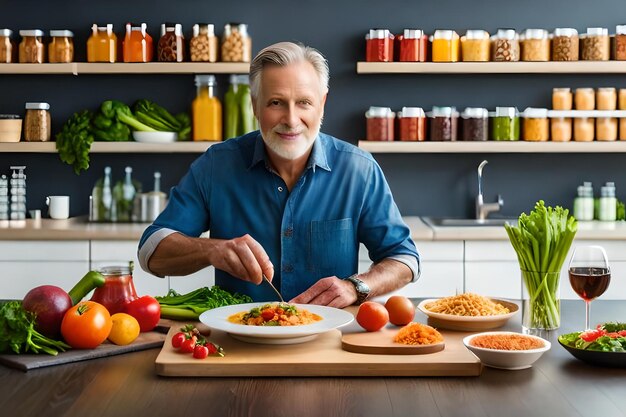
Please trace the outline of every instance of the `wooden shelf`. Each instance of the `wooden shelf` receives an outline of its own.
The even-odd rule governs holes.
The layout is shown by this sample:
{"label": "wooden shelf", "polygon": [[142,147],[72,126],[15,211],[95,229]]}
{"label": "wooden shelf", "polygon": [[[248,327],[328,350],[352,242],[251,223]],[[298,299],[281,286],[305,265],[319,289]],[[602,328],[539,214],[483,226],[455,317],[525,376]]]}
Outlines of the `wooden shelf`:
{"label": "wooden shelf", "polygon": [[587,142],[546,142],[506,141],[466,142],[461,141],[449,142],[389,142],[359,141],[358,146],[363,149],[372,153],[626,153],[626,141],[605,142],[601,141]]}
{"label": "wooden shelf", "polygon": [[80,62],[76,63],[66,63],[54,64],[49,63],[39,64],[0,64],[0,74],[59,74],[72,75],[95,74],[196,74],[200,73],[215,74],[245,74],[249,72],[249,63],[229,63],[225,62],[211,63],[190,62],[172,63],[151,62],[147,63],[89,63]]}
{"label": "wooden shelf", "polygon": [[626,73],[626,61],[572,61],[568,62],[466,62],[444,63],[422,62],[357,62],[357,74],[364,74],[415,73],[422,74],[495,74],[500,73],[504,74],[517,73],[543,73],[547,74],[562,73],[588,74],[609,73]]}
{"label": "wooden shelf", "polygon": [[[160,144],[133,142],[94,142],[89,153],[201,153],[207,150],[211,146],[219,142],[202,141],[194,142],[191,141],[187,142],[177,142]],[[19,142],[17,143],[0,143],[0,153],[6,152],[19,153],[57,153],[55,142]]]}

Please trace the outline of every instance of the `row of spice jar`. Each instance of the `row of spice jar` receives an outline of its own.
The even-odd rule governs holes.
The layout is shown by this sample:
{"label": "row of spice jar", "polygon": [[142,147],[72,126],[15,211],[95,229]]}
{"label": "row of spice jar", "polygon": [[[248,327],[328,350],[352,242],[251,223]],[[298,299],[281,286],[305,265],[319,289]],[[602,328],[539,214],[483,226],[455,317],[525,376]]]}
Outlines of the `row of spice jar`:
{"label": "row of spice jar", "polygon": [[51,118],[49,110],[51,106],[47,103],[35,102],[27,102],[25,105],[25,115],[22,123],[22,115],[6,114],[0,114],[0,142],[19,142],[23,136],[24,141],[34,142],[51,141]]}
{"label": "row of spice jar", "polygon": [[[230,23],[225,25],[220,48],[213,24],[193,24],[192,36],[188,43],[188,53],[181,23],[163,23],[161,27],[160,37],[156,46],[157,62],[181,62],[188,60],[195,62],[215,62],[219,59],[223,62],[251,62],[251,41],[246,24]],[[0,63],[66,63],[74,61],[74,33],[68,30],[50,30],[50,39],[47,49],[43,40],[44,34],[43,30],[20,30],[19,33],[22,38],[17,49],[12,39],[13,32],[9,29],[0,29]],[[147,30],[147,24],[142,24],[127,23],[125,36],[121,41],[121,62],[153,62],[154,49],[153,40]],[[120,46],[112,24],[101,26],[93,24],[91,35],[87,42],[87,62],[119,62],[118,51]]]}
{"label": "row of spice jar", "polygon": [[487,31],[480,29],[467,30],[464,36],[460,36],[453,30],[436,30],[430,38],[421,29],[405,29],[401,35],[394,35],[388,29],[371,29],[366,35],[366,62],[425,62],[430,58],[434,62],[484,62],[493,61],[497,62],[518,61],[569,61],[588,60],[596,61],[617,60],[626,60],[626,25],[617,25],[615,36],[610,36],[607,28],[587,28],[587,33],[579,35],[575,28],[556,28],[551,35],[546,29],[527,29],[520,34],[514,29],[499,29],[492,37]]}
{"label": "row of spice jar", "polygon": [[576,110],[616,110],[617,107],[621,110],[626,110],[626,89],[618,89],[611,87],[605,87],[594,90],[593,88],[576,88],[573,94],[570,88],[560,88],[553,88],[552,95],[552,108],[555,110],[572,110],[574,106]]}
{"label": "row of spice jar", "polygon": [[[532,141],[594,141],[614,141],[618,139],[618,123],[619,125],[619,140],[626,140],[626,118],[598,118],[579,117],[573,118],[574,129],[572,130],[572,118],[561,117],[549,119],[547,108],[527,108],[521,115],[515,107],[497,107],[493,113],[484,108],[466,108],[461,114],[453,107],[433,107],[432,111],[427,113],[420,107],[404,107],[396,115],[389,107],[370,107],[365,116],[367,126],[366,139],[370,141],[417,141],[485,141],[489,140],[500,141],[515,141],[519,140]],[[459,115],[462,120],[459,127]]]}

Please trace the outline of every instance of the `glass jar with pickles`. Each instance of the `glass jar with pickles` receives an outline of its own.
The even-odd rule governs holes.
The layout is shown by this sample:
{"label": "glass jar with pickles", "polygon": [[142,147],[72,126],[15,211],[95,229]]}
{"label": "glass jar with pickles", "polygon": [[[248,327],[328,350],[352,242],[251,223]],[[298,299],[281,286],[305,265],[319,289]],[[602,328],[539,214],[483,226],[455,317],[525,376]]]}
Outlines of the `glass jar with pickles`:
{"label": "glass jar with pickles", "polygon": [[520,60],[520,48],[518,35],[514,29],[498,29],[496,34],[491,38],[492,60],[497,62],[510,61],[512,62]]}
{"label": "glass jar with pickles", "polygon": [[435,31],[434,35],[432,37],[432,62],[458,62],[460,59],[460,40],[458,34],[452,30],[439,30],[441,29]]}
{"label": "glass jar with pickles", "polygon": [[516,141],[520,139],[520,123],[518,110],[514,107],[496,107],[496,111],[490,114],[491,118],[490,122],[491,126],[491,135],[493,140],[498,141]]}
{"label": "glass jar with pickles", "polygon": [[107,62],[112,63],[117,62],[117,37],[113,31],[113,24],[107,24],[104,26],[99,26],[96,24],[92,24],[92,33],[87,42],[87,62]]}
{"label": "glass jar with pickles", "polygon": [[8,29],[0,29],[0,63],[11,63],[16,62],[17,51],[13,42],[11,38],[13,34],[12,30]]}
{"label": "glass jar with pickles", "polygon": [[218,54],[218,40],[214,30],[214,24],[199,23],[192,26],[193,35],[191,39],[189,48],[190,52],[190,60],[193,62],[217,62]]}
{"label": "glass jar with pickles", "polygon": [[251,62],[251,57],[252,41],[248,32],[248,25],[241,23],[227,23],[224,27],[221,48],[221,53],[222,61],[227,62]]}
{"label": "glass jar with pickles", "polygon": [[168,22],[161,25],[161,36],[158,42],[157,53],[159,62],[183,62],[185,55],[185,43],[183,34],[182,25],[177,23],[170,23]]}
{"label": "glass jar with pickles", "polygon": [[487,62],[490,58],[490,36],[488,32],[484,30],[467,30],[466,34],[461,39],[461,53],[462,61],[467,62]]}
{"label": "glass jar with pickles", "polygon": [[66,30],[51,30],[50,35],[52,39],[48,46],[48,61],[51,63],[66,63],[73,62],[74,58],[74,46],[73,39],[74,35],[72,31]]}
{"label": "glass jar with pickles", "polygon": [[19,47],[19,63],[41,63],[45,62],[45,50],[42,38],[44,34],[42,30],[20,30],[19,33],[22,38]]}
{"label": "glass jar with pickles", "polygon": [[543,29],[526,29],[522,34],[520,38],[521,61],[545,62],[550,60],[550,43],[548,30]]}
{"label": "glass jar with pickles", "polygon": [[147,33],[147,24],[145,23],[138,24],[134,23],[126,23],[126,32],[123,43],[123,62],[151,62],[153,59],[153,40],[149,33]]}

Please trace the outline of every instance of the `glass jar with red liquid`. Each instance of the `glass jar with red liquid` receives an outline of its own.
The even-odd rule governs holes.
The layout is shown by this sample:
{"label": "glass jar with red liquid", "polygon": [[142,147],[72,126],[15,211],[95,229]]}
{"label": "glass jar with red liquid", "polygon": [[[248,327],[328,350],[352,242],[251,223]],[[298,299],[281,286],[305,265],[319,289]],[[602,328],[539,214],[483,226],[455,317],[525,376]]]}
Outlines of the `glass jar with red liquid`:
{"label": "glass jar with red liquid", "polygon": [[124,311],[126,304],[138,298],[134,285],[132,275],[132,269],[127,266],[108,266],[100,269],[99,272],[105,277],[105,283],[102,287],[96,288],[91,300],[99,303],[105,306],[111,315]]}
{"label": "glass jar with red liquid", "polygon": [[416,29],[404,29],[403,34],[398,36],[397,39],[399,43],[399,48],[398,61],[403,62],[426,62],[427,53],[428,37],[422,30]]}
{"label": "glass jar with red liquid", "polygon": [[394,36],[388,29],[371,29],[366,36],[366,62],[393,62],[394,58]]}

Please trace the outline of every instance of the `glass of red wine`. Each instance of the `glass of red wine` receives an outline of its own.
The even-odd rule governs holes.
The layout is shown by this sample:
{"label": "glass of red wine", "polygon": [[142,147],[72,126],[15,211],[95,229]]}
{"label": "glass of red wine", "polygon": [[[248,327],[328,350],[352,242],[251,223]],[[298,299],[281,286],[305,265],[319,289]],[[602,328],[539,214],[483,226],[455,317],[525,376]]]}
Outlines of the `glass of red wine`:
{"label": "glass of red wine", "polygon": [[590,330],[590,303],[605,292],[609,285],[611,275],[606,253],[604,249],[600,246],[591,245],[576,247],[569,264],[569,277],[571,288],[585,301],[586,310],[585,329]]}

